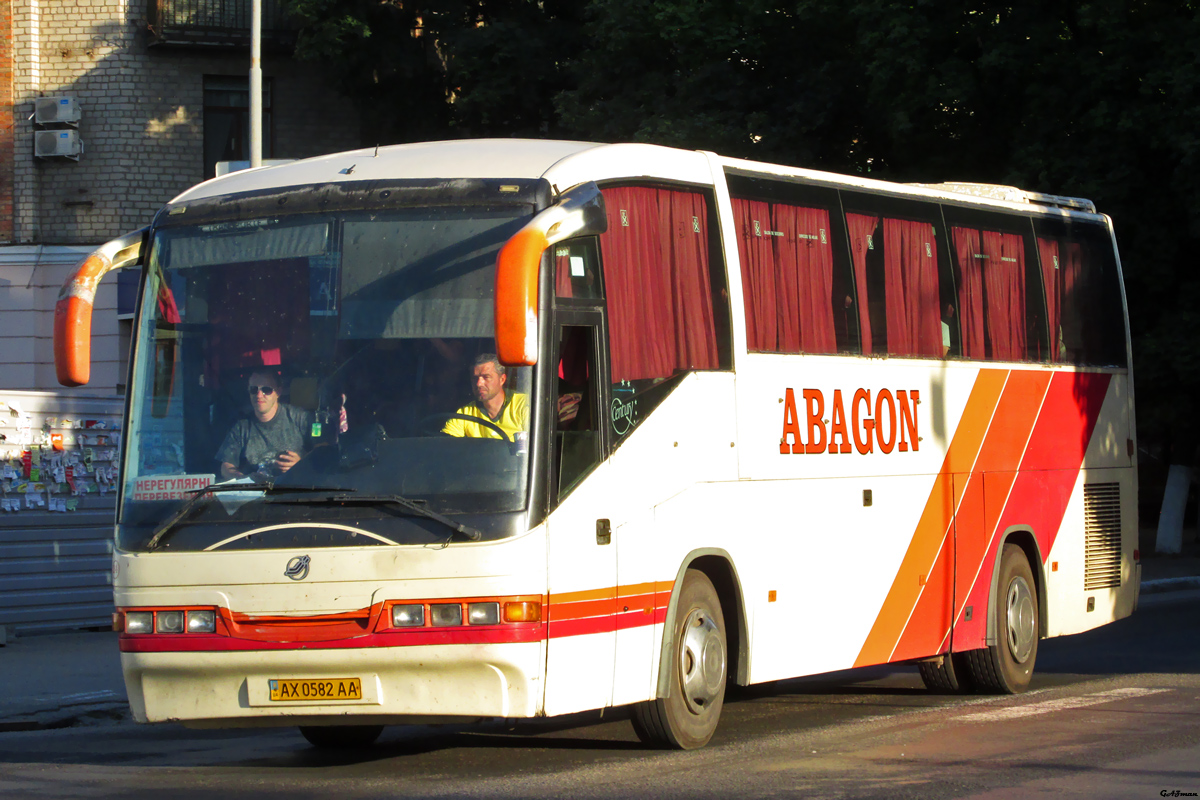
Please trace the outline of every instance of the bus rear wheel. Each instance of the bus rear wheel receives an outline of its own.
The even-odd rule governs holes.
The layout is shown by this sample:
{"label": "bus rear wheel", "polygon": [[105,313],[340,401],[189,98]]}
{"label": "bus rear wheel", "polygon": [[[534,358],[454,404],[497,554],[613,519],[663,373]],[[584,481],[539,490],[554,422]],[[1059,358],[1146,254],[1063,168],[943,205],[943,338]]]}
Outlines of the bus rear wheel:
{"label": "bus rear wheel", "polygon": [[929,691],[940,694],[958,694],[971,693],[975,687],[966,653],[949,653],[918,663],[919,671],[924,684]]}
{"label": "bus rear wheel", "polygon": [[330,726],[300,726],[299,729],[304,738],[315,747],[323,749],[350,749],[369,746],[376,741],[382,732],[384,725],[332,725]]}
{"label": "bus rear wheel", "polygon": [[708,743],[716,729],[723,704],[727,673],[727,639],[722,609],[712,581],[700,570],[688,569],[685,574],[675,614],[669,696],[633,706],[631,720],[640,740],[653,746],[688,750],[701,747]]}
{"label": "bus rear wheel", "polygon": [[1023,550],[1015,544],[1005,544],[1002,551],[998,585],[999,594],[993,607],[997,643],[984,649],[966,652],[972,678],[981,691],[1002,694],[1013,694],[1025,691],[1031,680],[1036,659],[1039,635],[1039,616],[1036,586],[1030,565]]}

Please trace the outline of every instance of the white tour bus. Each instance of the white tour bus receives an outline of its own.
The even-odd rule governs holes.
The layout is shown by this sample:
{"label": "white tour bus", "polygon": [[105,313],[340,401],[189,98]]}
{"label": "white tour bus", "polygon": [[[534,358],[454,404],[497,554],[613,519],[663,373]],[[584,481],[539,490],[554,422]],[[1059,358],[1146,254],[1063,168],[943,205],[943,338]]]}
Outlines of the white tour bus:
{"label": "white tour bus", "polygon": [[627,705],[640,738],[660,746],[700,747],[712,736],[729,682],[743,685],[868,665],[916,662],[927,686],[938,691],[1021,692],[1029,683],[1040,639],[1089,629],[1131,614],[1138,597],[1136,444],[1127,317],[1112,225],[1089,201],[975,184],[901,185],[647,145],[498,140],[437,142],[362,150],[227,175],[192,188],[166,205],[148,228],[98,249],[65,285],[56,309],[56,361],[64,385],[87,382],[91,301],[97,280],[113,267],[142,266],[112,576],[124,674],[135,719],[203,726],[296,725],[317,746],[369,744],[386,724],[527,718]]}

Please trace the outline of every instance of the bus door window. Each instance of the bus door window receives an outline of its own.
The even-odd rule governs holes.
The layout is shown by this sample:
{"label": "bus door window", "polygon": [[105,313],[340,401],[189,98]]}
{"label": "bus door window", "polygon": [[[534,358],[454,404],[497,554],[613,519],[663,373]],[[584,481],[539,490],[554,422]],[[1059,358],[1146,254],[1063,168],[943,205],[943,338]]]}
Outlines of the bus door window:
{"label": "bus door window", "polygon": [[600,461],[602,452],[599,422],[599,388],[595,326],[564,325],[559,328],[557,368],[557,387],[555,401],[554,471],[556,501],[561,501]]}
{"label": "bus door window", "polygon": [[555,246],[555,294],[558,299],[597,300],[603,297],[596,241],[593,236],[583,239],[570,240]]}

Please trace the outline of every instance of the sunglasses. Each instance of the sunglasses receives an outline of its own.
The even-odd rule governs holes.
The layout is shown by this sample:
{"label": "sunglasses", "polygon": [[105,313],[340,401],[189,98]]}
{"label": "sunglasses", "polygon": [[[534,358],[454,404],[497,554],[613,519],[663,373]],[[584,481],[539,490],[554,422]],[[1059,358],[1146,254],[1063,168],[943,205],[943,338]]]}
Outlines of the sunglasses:
{"label": "sunglasses", "polygon": [[255,396],[260,390],[264,396],[270,396],[275,392],[275,388],[270,386],[252,386],[248,386],[248,392],[251,396]]}

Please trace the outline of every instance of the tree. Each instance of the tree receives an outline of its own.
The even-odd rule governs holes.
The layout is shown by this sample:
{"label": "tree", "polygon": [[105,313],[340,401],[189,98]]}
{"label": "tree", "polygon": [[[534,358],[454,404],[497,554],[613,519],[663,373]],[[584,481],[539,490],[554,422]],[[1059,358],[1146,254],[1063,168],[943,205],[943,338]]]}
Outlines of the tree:
{"label": "tree", "polygon": [[356,103],[363,115],[365,140],[385,143],[437,139],[449,136],[543,136],[555,132],[554,96],[567,88],[562,66],[578,48],[582,4],[571,0],[427,0],[417,3],[400,0],[288,0],[289,15],[301,25],[296,56],[321,63],[331,78]]}
{"label": "tree", "polygon": [[434,38],[428,32],[426,10],[400,0],[377,2],[370,0],[287,0],[288,15],[301,26],[295,56],[322,64],[331,82],[353,100],[360,111],[364,143],[384,143],[441,138],[449,122],[443,63]]}
{"label": "tree", "polygon": [[455,135],[552,137],[561,135],[553,104],[554,96],[570,88],[564,66],[581,48],[583,3],[573,0],[491,0],[436,17],[436,32],[445,61],[452,129]]}
{"label": "tree", "polygon": [[717,150],[726,154],[901,180],[932,182],[958,180],[1011,184],[1032,190],[1089,197],[1115,221],[1123,255],[1137,368],[1140,428],[1145,435],[1174,439],[1189,460],[1198,438],[1195,398],[1200,387],[1200,273],[1193,264],[1200,228],[1197,198],[1200,66],[1194,56],[1200,42],[1195,3],[1136,0],[977,2],[963,6],[924,0],[801,0],[792,3],[721,0],[592,0],[587,13],[588,46],[570,65],[576,85],[558,97],[562,126],[576,135],[603,140],[638,140]]}

